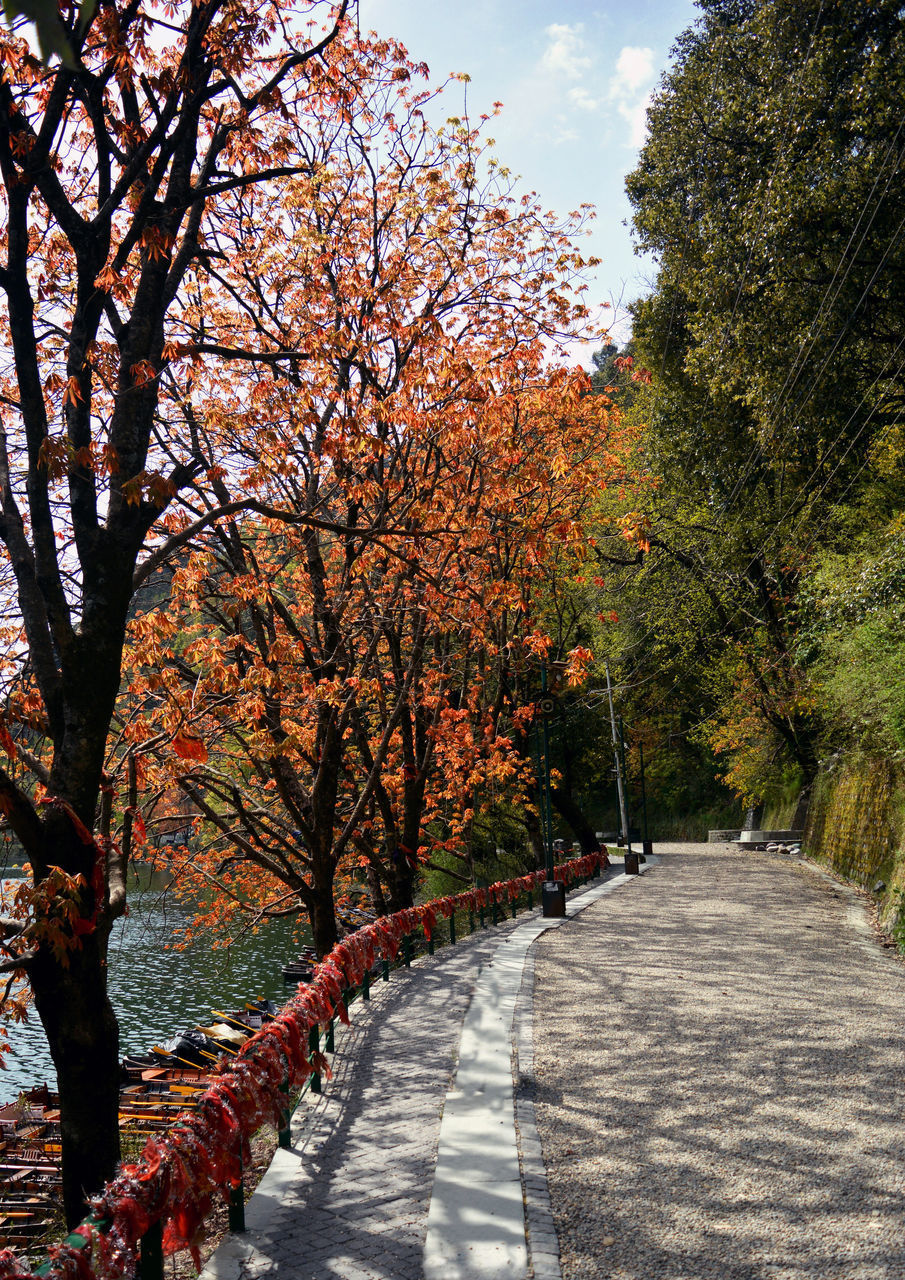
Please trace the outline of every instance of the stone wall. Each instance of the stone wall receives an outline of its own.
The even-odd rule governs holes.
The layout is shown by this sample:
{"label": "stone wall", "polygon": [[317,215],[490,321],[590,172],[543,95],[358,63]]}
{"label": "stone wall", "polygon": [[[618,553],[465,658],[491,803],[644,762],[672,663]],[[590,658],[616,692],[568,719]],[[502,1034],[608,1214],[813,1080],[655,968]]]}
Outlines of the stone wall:
{"label": "stone wall", "polygon": [[894,891],[905,886],[905,768],[886,759],[866,756],[838,756],[821,767],[810,806],[802,849],[807,855],[826,864],[835,872],[870,890],[881,880],[886,887],[878,893],[881,918],[888,927],[899,912],[900,899]]}

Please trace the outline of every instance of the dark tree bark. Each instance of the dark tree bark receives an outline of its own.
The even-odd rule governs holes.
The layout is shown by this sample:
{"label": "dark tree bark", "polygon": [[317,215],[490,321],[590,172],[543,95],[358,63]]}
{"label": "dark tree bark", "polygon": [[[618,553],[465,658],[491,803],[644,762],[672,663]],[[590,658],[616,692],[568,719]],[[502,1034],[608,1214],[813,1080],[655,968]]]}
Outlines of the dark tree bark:
{"label": "dark tree bark", "polygon": [[524,808],[526,831],[534,862],[535,867],[544,868],[546,861],[546,852],[543,829],[539,814],[542,798],[538,795],[531,795],[526,797]]}
{"label": "dark tree bark", "polygon": [[[64,1208],[70,1226],[82,1216],[86,1199],[113,1175],[118,1159],[119,1028],[107,996],[107,941],[112,922],[125,908],[125,880],[122,862],[94,840],[107,737],[119,687],[127,614],[145,538],[175,495],[210,466],[197,438],[160,445],[157,461],[150,462],[158,413],[167,324],[189,266],[203,256],[220,191],[277,177],[276,170],[247,170],[229,158],[239,130],[272,109],[275,90],[336,37],[348,0],[337,5],[337,21],[318,46],[288,54],[274,67],[269,84],[241,89],[216,32],[237,20],[222,0],[203,0],[186,10],[175,77],[142,78],[141,96],[122,59],[141,61],[142,7],[106,0],[80,37],[73,9],[66,29],[75,54],[75,71],[62,66],[38,76],[16,42],[4,36],[12,55],[0,85],[0,170],[9,212],[0,286],[6,296],[12,376],[5,381],[0,439],[0,535],[13,571],[29,657],[26,673],[43,707],[27,724],[48,742],[49,773],[37,762],[47,801],[39,811],[18,769],[0,770],[0,802],[31,863],[37,889],[59,872],[83,877],[75,928],[54,917],[52,900],[44,905],[41,924],[56,927],[72,943],[62,960],[41,937],[23,961],[57,1069],[61,1098]],[[129,291],[115,296],[99,279],[106,269],[117,279],[130,267]],[[148,485],[148,465],[163,467],[157,486]],[[113,462],[106,475],[95,462],[102,449]],[[96,371],[103,358],[114,370],[107,382]],[[59,251],[58,265],[42,256]]]}
{"label": "dark tree bark", "polygon": [[557,810],[570,827],[575,837],[580,843],[583,854],[595,852],[600,846],[593,829],[571,792],[565,786],[551,787],[551,799]]}

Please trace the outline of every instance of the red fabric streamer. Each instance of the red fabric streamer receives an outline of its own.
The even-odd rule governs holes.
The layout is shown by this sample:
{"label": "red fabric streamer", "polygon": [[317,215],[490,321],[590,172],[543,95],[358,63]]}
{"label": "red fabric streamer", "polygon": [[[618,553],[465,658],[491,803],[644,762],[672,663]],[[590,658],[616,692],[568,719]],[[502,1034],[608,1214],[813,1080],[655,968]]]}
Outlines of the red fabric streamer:
{"label": "red fabric streamer", "polygon": [[[90,1239],[90,1247],[61,1246],[50,1251],[51,1267],[44,1280],[117,1280],[134,1274],[140,1239],[154,1222],[164,1221],[164,1251],[190,1250],[197,1263],[197,1245],[214,1196],[240,1184],[242,1161],[248,1158],[250,1136],[266,1121],[282,1126],[286,1099],[284,1083],[297,1087],[315,1071],[330,1079],[331,1070],[322,1052],[307,1052],[310,1028],[329,1022],[335,1011],[347,1023],[344,990],[359,983],[378,957],[395,960],[402,939],[420,929],[431,939],[439,916],[449,919],[456,911],[502,904],[534,890],[547,878],[543,870],[486,887],[471,889],[382,917],[342,940],[316,967],[312,982],[300,986],[278,1015],[250,1037],[235,1058],[221,1064],[221,1073],[200,1098],[194,1112],[183,1114],[163,1137],[149,1139],[139,1161],[120,1168],[119,1174],[92,1203],[93,1212],[111,1223],[102,1233],[88,1224],[79,1230]],[[568,861],[555,868],[555,878],[571,884],[610,864],[604,851]],[[11,1250],[0,1251],[0,1280],[36,1280]]]}

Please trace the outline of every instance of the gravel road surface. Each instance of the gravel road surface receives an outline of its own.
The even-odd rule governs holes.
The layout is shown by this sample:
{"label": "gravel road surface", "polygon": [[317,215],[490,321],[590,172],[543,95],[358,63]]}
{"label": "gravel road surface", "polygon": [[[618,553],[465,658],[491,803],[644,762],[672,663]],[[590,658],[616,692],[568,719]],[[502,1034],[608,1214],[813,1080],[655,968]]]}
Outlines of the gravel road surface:
{"label": "gravel road surface", "polygon": [[740,852],[728,845],[656,845],[662,862],[626,889],[581,913],[568,927],[546,934],[537,944],[534,1031],[538,1119],[565,1280],[905,1280],[905,965],[870,940],[852,896],[806,866],[775,855]]}

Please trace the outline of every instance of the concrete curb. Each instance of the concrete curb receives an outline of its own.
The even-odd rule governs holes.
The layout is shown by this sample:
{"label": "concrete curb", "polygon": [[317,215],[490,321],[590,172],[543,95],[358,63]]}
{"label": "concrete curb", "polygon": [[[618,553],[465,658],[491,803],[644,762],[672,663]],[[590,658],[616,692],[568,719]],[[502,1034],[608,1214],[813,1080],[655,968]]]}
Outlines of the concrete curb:
{"label": "concrete curb", "polygon": [[[466,1237],[457,1247],[464,1252],[477,1233],[484,1255],[506,1261],[495,1270],[463,1271],[462,1276],[506,1275],[507,1279],[560,1280],[558,1244],[550,1208],[543,1155],[534,1120],[532,1039],[533,943],[538,935],[566,921],[540,918],[538,908],[524,922],[502,921],[495,936],[475,934],[474,944],[482,949],[476,964],[463,949],[460,959],[474,974],[453,1018],[462,1031],[449,1026],[452,1057],[446,1096],[439,1076],[433,1137],[416,1138],[425,1162],[419,1222],[422,1243],[430,1210],[457,1218]],[[362,1048],[398,1000],[399,988],[378,983],[372,989],[372,1004],[359,1008],[350,1028],[338,1027],[333,1079],[321,1095],[310,1095],[292,1118],[292,1150],[278,1151],[246,1207],[247,1234],[225,1236],[201,1272],[201,1280],[262,1280],[275,1272],[302,1280],[340,1276],[345,1280],[426,1280],[424,1255],[408,1222],[398,1242],[390,1225],[401,1188],[397,1146],[375,1146],[366,1170],[353,1152],[341,1176],[339,1199],[310,1206],[315,1187],[323,1183],[325,1156],[343,1125],[361,1067]],[[457,967],[454,948],[450,961],[428,960],[424,977],[434,992],[431,1018],[443,1017],[449,976]],[[613,867],[607,880],[567,900],[567,919],[631,879]],[[365,1201],[357,1211],[353,1205],[373,1170],[382,1171],[370,1223],[361,1231]],[[435,1171],[429,1149],[437,1138],[442,1163]],[[443,1264],[443,1280],[454,1280],[460,1273]],[[405,1125],[404,1117],[390,1115],[385,1122]],[[447,1249],[449,1240],[435,1234],[432,1240]],[[427,1193],[432,1175],[434,1183],[429,1207]],[[518,934],[519,946],[505,948]]]}
{"label": "concrete curb", "polygon": [[839,875],[807,858],[802,858],[797,861],[798,868],[820,879],[839,897],[845,901],[847,922],[855,935],[851,944],[862,949],[874,958],[881,957],[886,961],[901,965],[901,957],[895,949],[884,947],[877,937],[865,899],[856,887]]}
{"label": "concrete curb", "polygon": [[[516,1101],[511,1060],[511,1042],[516,1009],[528,955],[536,939],[635,878],[621,872],[568,901],[566,918],[535,918],[523,924],[502,941],[477,982],[461,1033],[458,1070],[444,1105],[437,1162],[429,1210],[424,1255],[424,1280],[526,1280],[529,1275],[529,1235],[535,1280],[559,1280],[558,1248],[546,1191],[546,1176],[530,1098],[519,1110],[519,1128],[523,1142],[524,1178],[516,1130]],[[652,858],[641,869],[648,870],[656,860]]]}
{"label": "concrete curb", "polygon": [[536,948],[532,947],[526,957],[520,994],[516,1008],[513,1049],[515,1090],[515,1122],[521,1164],[530,1272],[535,1280],[562,1280],[558,1243],[548,1186],[542,1147],[536,1121],[536,1080],[534,1070],[534,1025],[533,1014]]}

